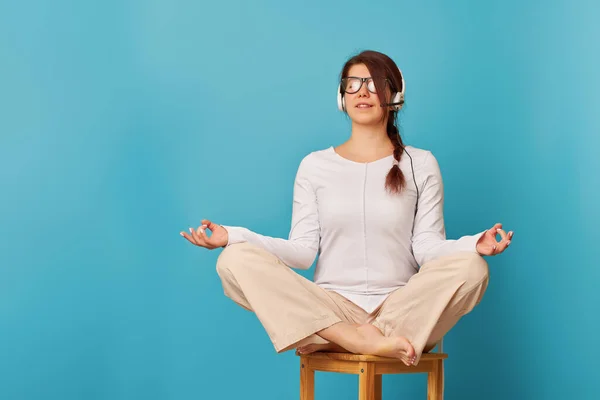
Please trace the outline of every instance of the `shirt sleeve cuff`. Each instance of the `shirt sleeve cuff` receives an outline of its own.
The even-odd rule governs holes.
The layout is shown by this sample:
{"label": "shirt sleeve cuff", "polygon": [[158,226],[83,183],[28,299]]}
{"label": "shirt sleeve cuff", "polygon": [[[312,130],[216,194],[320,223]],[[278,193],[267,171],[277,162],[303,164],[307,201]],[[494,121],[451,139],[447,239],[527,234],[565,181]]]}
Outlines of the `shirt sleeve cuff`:
{"label": "shirt sleeve cuff", "polygon": [[461,243],[461,250],[478,253],[476,247],[478,242],[480,238],[486,231],[483,231],[479,233],[471,236],[467,236],[460,240],[464,243]]}
{"label": "shirt sleeve cuff", "polygon": [[226,229],[228,233],[228,241],[225,247],[226,247],[232,244],[245,242],[247,241],[244,236],[244,228],[231,226],[226,226],[222,225],[222,227]]}

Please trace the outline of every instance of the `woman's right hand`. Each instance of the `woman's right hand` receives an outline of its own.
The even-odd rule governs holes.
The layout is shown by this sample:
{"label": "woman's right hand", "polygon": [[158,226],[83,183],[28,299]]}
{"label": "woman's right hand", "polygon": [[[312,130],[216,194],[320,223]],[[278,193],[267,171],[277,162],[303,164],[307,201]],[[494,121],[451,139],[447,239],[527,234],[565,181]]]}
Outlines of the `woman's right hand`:
{"label": "woman's right hand", "polygon": [[[183,231],[179,234],[195,245],[206,248],[211,250],[220,247],[225,247],[228,242],[228,231],[223,227],[208,220],[201,220],[201,224],[195,231],[193,228],[189,228],[190,234]],[[212,233],[210,237],[206,235],[205,230],[207,227]]]}

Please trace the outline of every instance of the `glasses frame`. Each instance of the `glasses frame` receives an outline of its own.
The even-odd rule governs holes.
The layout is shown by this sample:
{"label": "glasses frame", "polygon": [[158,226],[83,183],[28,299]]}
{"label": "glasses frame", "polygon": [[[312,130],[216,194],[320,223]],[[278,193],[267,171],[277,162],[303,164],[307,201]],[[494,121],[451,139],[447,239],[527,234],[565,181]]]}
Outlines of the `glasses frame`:
{"label": "glasses frame", "polygon": [[[353,94],[358,93],[361,89],[364,83],[369,81],[370,80],[374,83],[374,78],[372,77],[365,77],[365,78],[353,76],[348,76],[346,77],[341,79],[340,84],[341,89],[343,93]],[[360,84],[357,90],[352,92],[346,90],[346,85],[343,83],[349,79],[356,79],[360,81]],[[391,88],[391,83],[389,79],[387,78],[383,78],[385,84],[390,86]],[[375,86],[375,91],[371,91],[369,88],[369,84],[367,82],[367,86],[366,86],[368,91],[373,94],[377,94],[376,88]]]}

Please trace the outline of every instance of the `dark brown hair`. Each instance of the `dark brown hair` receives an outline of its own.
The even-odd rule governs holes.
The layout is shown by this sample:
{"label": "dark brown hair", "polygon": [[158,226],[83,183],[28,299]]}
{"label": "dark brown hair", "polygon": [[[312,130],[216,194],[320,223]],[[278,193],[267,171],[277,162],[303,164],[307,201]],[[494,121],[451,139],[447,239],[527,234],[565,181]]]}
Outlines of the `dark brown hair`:
{"label": "dark brown hair", "polygon": [[[345,64],[341,73],[340,79],[347,77],[351,67],[358,64],[364,64],[368,69],[373,78],[379,100],[382,105],[391,101],[386,90],[386,78],[392,93],[402,91],[402,78],[400,70],[392,59],[386,55],[376,51],[366,50],[350,58]],[[386,132],[394,147],[394,157],[399,164],[403,154],[404,146],[396,121],[397,115],[397,111],[390,107],[387,116]],[[400,193],[406,184],[404,175],[396,162],[389,172],[386,178],[385,188],[392,193]],[[385,112],[382,119],[386,118]],[[404,102],[402,99],[402,106]]]}

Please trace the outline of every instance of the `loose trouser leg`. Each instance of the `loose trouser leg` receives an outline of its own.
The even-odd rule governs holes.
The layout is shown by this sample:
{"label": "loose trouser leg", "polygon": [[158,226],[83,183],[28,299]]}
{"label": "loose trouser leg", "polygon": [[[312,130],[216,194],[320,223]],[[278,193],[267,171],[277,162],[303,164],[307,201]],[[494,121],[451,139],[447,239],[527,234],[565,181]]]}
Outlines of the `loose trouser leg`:
{"label": "loose trouser leg", "polygon": [[327,291],[295,272],[270,252],[250,243],[237,243],[229,246],[223,250],[217,261],[217,272],[221,279],[225,294],[244,308],[255,312],[278,352],[285,351],[306,343],[311,336],[314,342],[319,342],[314,334],[341,321],[351,322],[341,296]]}
{"label": "loose trouser leg", "polygon": [[468,252],[460,252],[433,260],[423,265],[418,273],[414,275],[405,286],[392,293],[381,306],[380,311],[373,324],[379,328],[385,336],[402,336],[407,338],[415,348],[418,363],[423,351],[430,349],[454,326],[461,317],[471,311],[481,300],[488,284],[488,264],[479,254]]}

